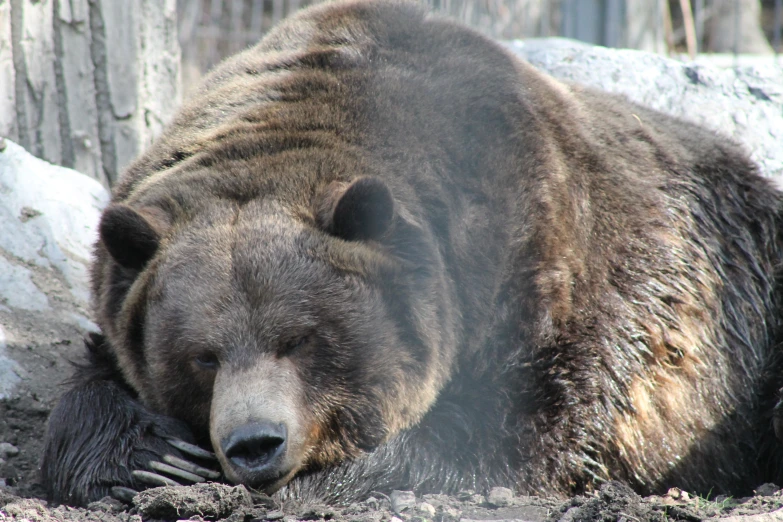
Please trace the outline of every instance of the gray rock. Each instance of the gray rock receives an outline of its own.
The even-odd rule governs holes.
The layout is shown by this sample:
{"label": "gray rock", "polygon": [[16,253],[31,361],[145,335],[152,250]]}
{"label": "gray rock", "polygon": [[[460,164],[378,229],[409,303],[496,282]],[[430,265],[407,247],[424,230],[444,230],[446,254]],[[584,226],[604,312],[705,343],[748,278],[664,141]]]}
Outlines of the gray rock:
{"label": "gray rock", "polygon": [[486,497],[485,499],[484,495],[478,494],[473,494],[468,501],[474,504],[479,505],[484,504],[486,501]]}
{"label": "gray rock", "polygon": [[754,492],[756,496],[772,496],[776,493],[782,489],[775,484],[771,483],[766,483],[756,488]]}
{"label": "gray rock", "polygon": [[11,444],[3,441],[0,445],[0,457],[5,458],[16,456],[19,452],[19,449],[15,446]]}
{"label": "gray rock", "polygon": [[503,487],[492,487],[487,497],[487,502],[491,505],[498,507],[504,507],[509,505],[512,503],[514,495],[511,489]]}
{"label": "gray rock", "polygon": [[756,60],[750,65],[727,68],[711,65],[708,60],[686,63],[647,52],[623,49],[612,49],[559,39],[534,39],[508,43],[511,49],[536,67],[560,79],[586,86],[623,94],[635,102],[710,128],[729,136],[744,144],[764,175],[773,179],[783,189],[783,65],[770,57],[766,61]]}
{"label": "gray rock", "polygon": [[429,516],[434,516],[436,512],[436,511],[435,507],[431,504],[427,502],[421,502],[417,507],[418,511]]}
{"label": "gray rock", "polygon": [[407,510],[413,510],[416,505],[416,497],[412,491],[401,491],[395,490],[390,494],[391,508],[394,513],[400,514]]}
{"label": "gray rock", "polygon": [[[56,387],[72,369],[64,358],[74,358],[80,339],[86,331],[97,329],[89,319],[88,266],[100,211],[109,199],[107,191],[96,181],[74,171],[52,165],[31,155],[12,141],[4,139],[4,148],[0,153],[0,220],[2,227],[0,238],[0,400],[24,396],[34,397],[49,404],[60,391]],[[34,357],[28,352],[34,347],[36,352]],[[42,365],[40,361],[54,361]]]}

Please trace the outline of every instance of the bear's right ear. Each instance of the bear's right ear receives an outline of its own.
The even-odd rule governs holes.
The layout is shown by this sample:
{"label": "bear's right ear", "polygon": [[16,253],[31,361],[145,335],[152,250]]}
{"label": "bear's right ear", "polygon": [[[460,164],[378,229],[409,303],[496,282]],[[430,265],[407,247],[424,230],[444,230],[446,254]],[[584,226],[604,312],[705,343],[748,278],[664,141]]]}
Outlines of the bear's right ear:
{"label": "bear's right ear", "polygon": [[138,211],[126,205],[120,204],[115,204],[106,208],[102,215],[99,227],[100,238],[113,259],[123,267],[140,271],[154,255],[158,248],[163,228],[169,224],[153,211]]}
{"label": "bear's right ear", "polygon": [[323,191],[317,209],[317,218],[320,226],[331,234],[349,241],[380,239],[391,226],[395,213],[394,200],[390,190],[384,182],[374,177],[361,177],[349,183],[341,182],[332,182]]}

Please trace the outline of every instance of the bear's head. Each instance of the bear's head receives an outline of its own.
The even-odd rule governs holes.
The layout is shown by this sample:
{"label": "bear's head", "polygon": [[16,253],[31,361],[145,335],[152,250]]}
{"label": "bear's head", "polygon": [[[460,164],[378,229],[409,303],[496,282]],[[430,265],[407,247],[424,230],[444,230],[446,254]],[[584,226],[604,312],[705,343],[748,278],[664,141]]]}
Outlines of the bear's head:
{"label": "bear's head", "polygon": [[165,198],[137,195],[108,207],[103,214],[94,275],[99,322],[111,343],[128,382],[150,408],[186,421],[206,440],[208,436],[229,480],[273,492],[297,474],[356,457],[421,420],[452,372],[454,343],[449,309],[442,306],[447,283],[432,235],[377,176],[331,181],[293,191],[308,197],[294,200],[272,195],[242,200],[218,197],[178,197],[168,190]]}

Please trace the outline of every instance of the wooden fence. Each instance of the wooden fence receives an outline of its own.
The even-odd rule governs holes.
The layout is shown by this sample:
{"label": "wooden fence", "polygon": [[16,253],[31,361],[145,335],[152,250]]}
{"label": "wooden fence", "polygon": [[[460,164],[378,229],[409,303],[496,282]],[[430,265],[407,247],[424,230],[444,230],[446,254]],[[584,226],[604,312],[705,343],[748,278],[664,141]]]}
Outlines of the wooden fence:
{"label": "wooden fence", "polygon": [[[425,4],[460,20],[494,38],[505,39],[556,36],[564,36],[606,46],[635,48],[658,52],[706,52],[771,53],[773,48],[781,52],[781,28],[783,24],[783,0],[471,0],[420,0]],[[257,42],[265,32],[282,19],[299,9],[321,0],[178,0],[179,34],[182,47],[186,84],[225,57]]]}

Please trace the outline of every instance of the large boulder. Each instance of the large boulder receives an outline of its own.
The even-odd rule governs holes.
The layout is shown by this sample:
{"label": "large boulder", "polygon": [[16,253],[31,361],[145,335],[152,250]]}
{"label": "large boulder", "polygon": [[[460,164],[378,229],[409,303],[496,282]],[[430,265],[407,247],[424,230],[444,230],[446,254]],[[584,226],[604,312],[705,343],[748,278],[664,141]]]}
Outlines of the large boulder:
{"label": "large boulder", "polygon": [[508,43],[512,50],[535,66],[560,79],[612,92],[621,93],[639,103],[705,126],[731,137],[744,144],[765,175],[775,180],[779,187],[783,188],[783,63],[770,58],[735,67],[718,67],[708,62],[685,63],[658,55],[641,51],[590,46],[566,39],[535,39]]}
{"label": "large boulder", "polygon": [[81,340],[85,332],[95,328],[89,317],[88,268],[91,246],[97,236],[96,227],[100,211],[108,201],[108,193],[98,182],[74,171],[52,165],[34,157],[12,141],[0,139],[0,273],[0,445],[9,450],[0,455],[0,483],[12,484],[35,476],[44,420],[61,390],[60,384],[72,373],[71,361],[77,361],[82,351]]}

